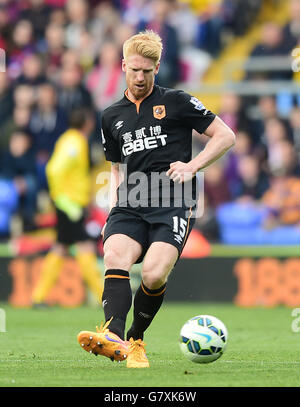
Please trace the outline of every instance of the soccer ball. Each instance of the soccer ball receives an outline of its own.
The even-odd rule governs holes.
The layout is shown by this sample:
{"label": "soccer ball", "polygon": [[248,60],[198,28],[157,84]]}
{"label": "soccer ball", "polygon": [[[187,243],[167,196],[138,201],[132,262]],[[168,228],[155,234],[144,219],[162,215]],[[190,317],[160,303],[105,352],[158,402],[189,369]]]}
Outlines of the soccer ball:
{"label": "soccer ball", "polygon": [[182,327],[180,333],[180,348],[185,357],[186,357],[193,362],[198,363],[207,363],[212,362],[220,358],[226,348],[228,337],[227,329],[221,320],[213,316],[207,315],[198,315],[188,320]]}

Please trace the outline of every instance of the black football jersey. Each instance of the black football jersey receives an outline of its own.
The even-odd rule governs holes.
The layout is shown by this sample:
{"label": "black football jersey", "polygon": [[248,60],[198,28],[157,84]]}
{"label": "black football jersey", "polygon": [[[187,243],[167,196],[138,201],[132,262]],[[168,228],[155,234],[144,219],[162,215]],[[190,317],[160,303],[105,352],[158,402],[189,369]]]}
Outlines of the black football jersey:
{"label": "black football jersey", "polygon": [[192,159],[192,130],[196,129],[200,133],[204,132],[214,119],[215,115],[204,107],[198,99],[181,90],[169,89],[154,85],[152,93],[138,104],[129,100],[126,95],[119,101],[104,110],[102,117],[102,141],[106,160],[118,163],[126,164],[126,173],[127,177],[136,172],[143,173],[148,177],[154,173],[165,173],[170,167],[170,163],[177,161],[188,162]]}

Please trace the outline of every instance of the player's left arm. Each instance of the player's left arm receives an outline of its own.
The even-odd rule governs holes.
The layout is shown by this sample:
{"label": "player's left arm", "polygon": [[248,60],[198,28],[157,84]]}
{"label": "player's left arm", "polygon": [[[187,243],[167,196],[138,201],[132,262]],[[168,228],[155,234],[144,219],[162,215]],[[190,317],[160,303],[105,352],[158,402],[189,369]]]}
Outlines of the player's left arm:
{"label": "player's left arm", "polygon": [[187,163],[177,161],[170,164],[170,168],[167,172],[167,175],[175,182],[181,183],[189,180],[194,177],[197,172],[203,170],[224,155],[235,143],[235,134],[217,115],[204,132],[204,134],[210,137],[210,139],[203,150],[193,159]]}
{"label": "player's left arm", "polygon": [[217,160],[226,153],[229,149],[233,147],[235,143],[235,135],[233,131],[217,116],[216,116],[212,123],[208,127],[204,133],[206,135],[210,138],[204,149],[192,160],[190,162],[195,172],[199,171],[207,167]]}

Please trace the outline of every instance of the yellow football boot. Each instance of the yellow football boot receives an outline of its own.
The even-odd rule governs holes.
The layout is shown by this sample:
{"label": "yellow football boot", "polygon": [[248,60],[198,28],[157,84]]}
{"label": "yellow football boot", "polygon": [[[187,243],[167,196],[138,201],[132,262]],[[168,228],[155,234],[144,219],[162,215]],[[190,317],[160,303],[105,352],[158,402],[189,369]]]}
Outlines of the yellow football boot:
{"label": "yellow football boot", "polygon": [[129,345],[129,352],[127,356],[127,367],[130,368],[145,368],[150,367],[148,359],[145,352],[145,348],[146,344],[140,339],[136,340],[133,340],[133,338],[130,338]]}

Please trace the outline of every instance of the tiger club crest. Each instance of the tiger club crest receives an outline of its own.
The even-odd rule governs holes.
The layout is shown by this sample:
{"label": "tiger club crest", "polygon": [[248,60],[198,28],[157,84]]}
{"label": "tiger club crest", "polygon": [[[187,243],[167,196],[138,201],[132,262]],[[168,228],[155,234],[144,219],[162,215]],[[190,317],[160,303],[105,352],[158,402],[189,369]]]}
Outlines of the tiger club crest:
{"label": "tiger club crest", "polygon": [[162,119],[166,116],[166,110],[165,105],[156,105],[158,106],[153,106],[153,114],[154,118],[161,120]]}

